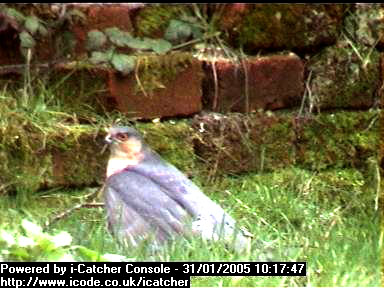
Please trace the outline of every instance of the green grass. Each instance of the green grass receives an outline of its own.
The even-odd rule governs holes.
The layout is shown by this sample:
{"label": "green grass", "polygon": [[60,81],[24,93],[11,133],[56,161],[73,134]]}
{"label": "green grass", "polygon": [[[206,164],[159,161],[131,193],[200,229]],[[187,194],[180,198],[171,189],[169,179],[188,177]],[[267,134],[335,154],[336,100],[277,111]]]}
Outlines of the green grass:
{"label": "green grass", "polygon": [[[52,224],[46,231],[53,234],[57,231],[68,231],[73,237],[72,244],[85,246],[102,254],[109,253],[121,254],[134,261],[148,260],[153,261],[258,261],[268,259],[278,261],[308,261],[308,277],[192,277],[192,286],[380,286],[380,260],[382,240],[380,229],[379,212],[374,210],[374,189],[365,185],[364,178],[359,171],[350,169],[328,171],[316,174],[293,167],[272,173],[247,175],[223,178],[211,183],[203,183],[203,179],[194,179],[208,194],[228,210],[243,225],[255,235],[250,254],[239,255],[219,243],[207,243],[199,239],[184,240],[180,239],[172,243],[162,251],[152,254],[143,247],[132,250],[119,246],[106,229],[104,208],[83,208]],[[18,223],[25,217],[42,225],[58,211],[62,211],[80,201],[80,196],[90,192],[78,190],[58,190],[50,193],[1,197],[0,202],[0,216],[5,226],[19,229]]]}
{"label": "green grass", "polygon": [[[315,173],[296,167],[291,167],[270,173],[246,174],[239,176],[229,176],[208,182],[200,172],[193,173],[195,182],[212,198],[218,202],[255,236],[250,254],[238,254],[219,243],[207,243],[199,239],[184,240],[180,239],[154,254],[143,247],[128,249],[120,246],[107,231],[105,215],[103,208],[82,208],[63,218],[46,228],[45,232],[53,235],[59,231],[67,231],[73,236],[72,245],[81,245],[101,255],[108,253],[121,254],[134,261],[150,260],[155,261],[258,261],[267,259],[278,261],[308,261],[308,277],[192,277],[192,286],[380,286],[380,259],[383,237],[380,227],[379,211],[374,209],[377,192],[375,178],[354,169],[334,169]],[[0,195],[0,228],[23,234],[20,224],[24,218],[43,226],[56,215],[80,202],[83,196],[89,193],[89,189],[59,189],[35,193],[19,189],[16,195]],[[59,127],[77,125],[76,114],[67,114],[59,101],[52,95],[58,91],[42,87],[24,101],[28,104],[23,107],[17,94],[11,97],[6,93],[0,93],[0,126],[7,128],[8,134],[14,132],[27,123],[31,123],[31,129],[41,129],[46,133]],[[102,126],[112,119],[100,118],[87,122]],[[36,257],[29,260],[44,260],[43,256],[36,253]],[[85,258],[76,254],[78,261]],[[82,115],[93,115],[85,111]],[[1,252],[4,243],[0,242]]]}

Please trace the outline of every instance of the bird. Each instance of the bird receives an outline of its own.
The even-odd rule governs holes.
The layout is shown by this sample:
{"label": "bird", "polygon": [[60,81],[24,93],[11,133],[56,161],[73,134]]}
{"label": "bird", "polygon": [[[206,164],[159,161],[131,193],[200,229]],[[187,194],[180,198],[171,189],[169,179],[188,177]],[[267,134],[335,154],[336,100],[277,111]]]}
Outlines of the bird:
{"label": "bird", "polygon": [[104,197],[108,226],[110,231],[127,245],[138,246],[146,240],[150,242],[153,247],[160,247],[166,242],[178,237],[199,236],[208,241],[218,241],[223,240],[239,252],[249,251],[251,234],[244,229],[238,228],[236,222],[222,207],[212,200],[195,184],[173,165],[167,162],[144,142],[143,138],[137,130],[129,126],[111,126],[104,141],[110,146],[110,156],[107,164]]}

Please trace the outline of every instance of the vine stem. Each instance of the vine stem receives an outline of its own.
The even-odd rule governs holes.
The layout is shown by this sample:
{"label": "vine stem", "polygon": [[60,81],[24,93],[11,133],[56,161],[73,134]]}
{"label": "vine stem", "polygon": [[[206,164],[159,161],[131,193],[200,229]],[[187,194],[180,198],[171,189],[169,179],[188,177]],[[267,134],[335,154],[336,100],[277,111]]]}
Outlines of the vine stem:
{"label": "vine stem", "polygon": [[171,50],[174,50],[182,48],[186,46],[201,42],[208,39],[216,37],[220,35],[220,32],[216,32],[216,33],[202,37],[203,38],[200,38],[188,41],[189,42],[182,43],[173,47]]}

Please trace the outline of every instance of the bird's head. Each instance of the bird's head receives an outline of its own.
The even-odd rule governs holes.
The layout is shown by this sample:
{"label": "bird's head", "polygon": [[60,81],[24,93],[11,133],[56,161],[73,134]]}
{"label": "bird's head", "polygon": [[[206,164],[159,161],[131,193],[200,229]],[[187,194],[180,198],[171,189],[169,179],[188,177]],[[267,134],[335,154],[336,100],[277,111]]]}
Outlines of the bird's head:
{"label": "bird's head", "polygon": [[144,146],[142,138],[140,134],[133,128],[125,126],[113,126],[108,130],[108,134],[105,138],[106,143],[110,145],[111,154],[109,159],[107,171],[107,176],[109,176],[123,170],[128,167],[136,165],[141,162],[144,158]]}

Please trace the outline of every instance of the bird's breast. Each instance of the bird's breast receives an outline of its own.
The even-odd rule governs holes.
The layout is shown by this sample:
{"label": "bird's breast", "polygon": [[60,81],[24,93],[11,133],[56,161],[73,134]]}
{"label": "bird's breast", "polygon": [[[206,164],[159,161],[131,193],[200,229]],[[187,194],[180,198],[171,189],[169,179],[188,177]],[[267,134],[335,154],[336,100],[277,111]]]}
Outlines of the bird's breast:
{"label": "bird's breast", "polygon": [[106,174],[107,178],[114,174],[118,173],[122,171],[127,168],[137,165],[138,165],[141,160],[142,159],[136,158],[125,158],[115,157],[111,157],[108,162]]}

